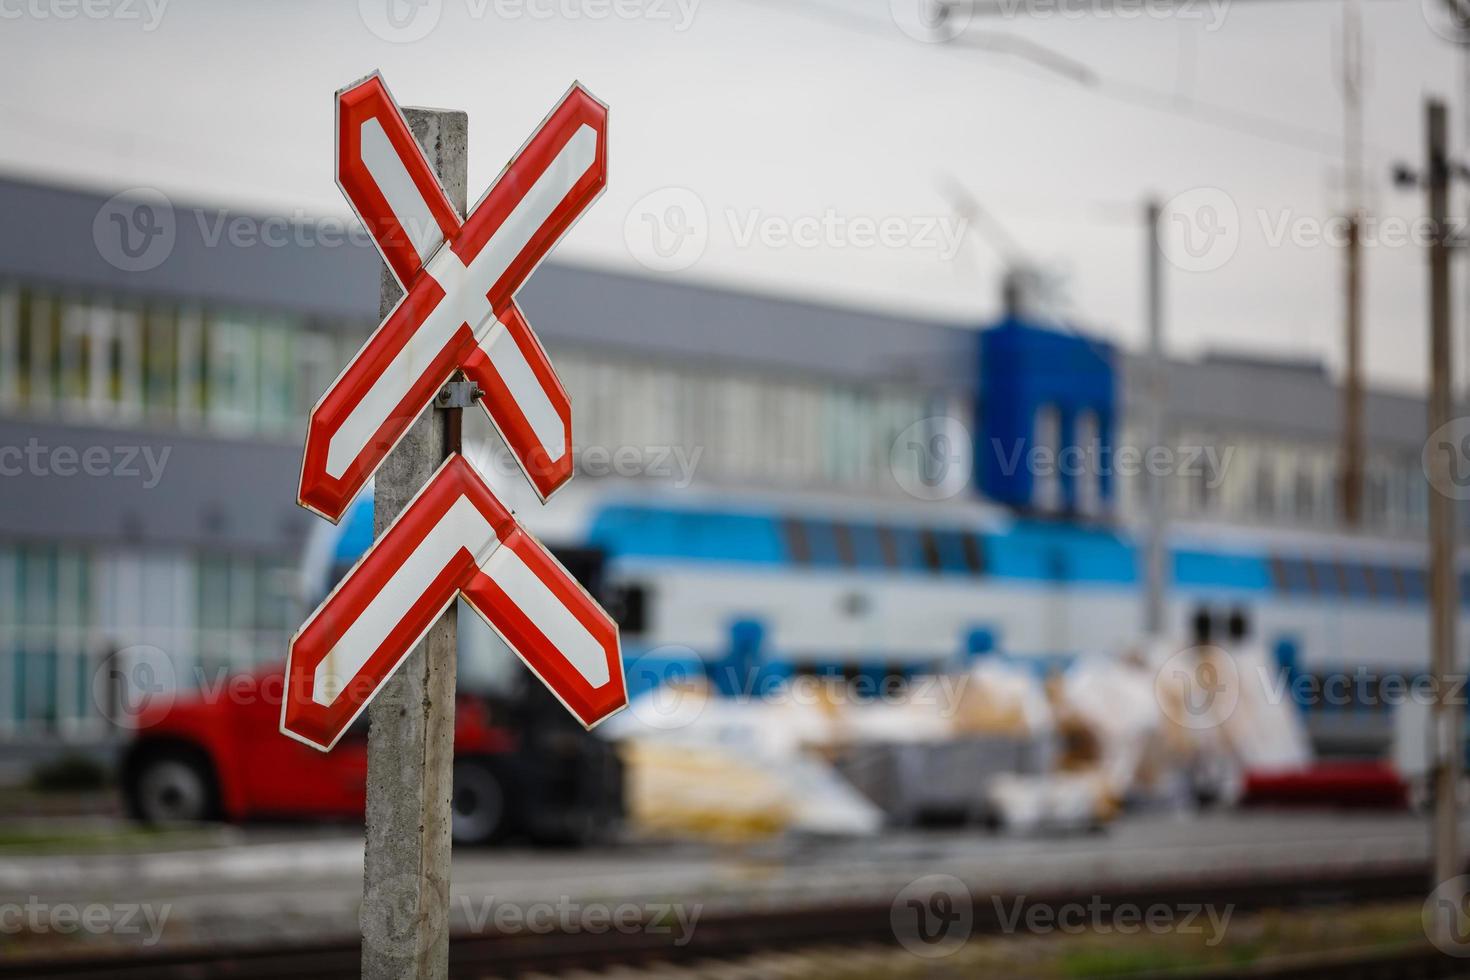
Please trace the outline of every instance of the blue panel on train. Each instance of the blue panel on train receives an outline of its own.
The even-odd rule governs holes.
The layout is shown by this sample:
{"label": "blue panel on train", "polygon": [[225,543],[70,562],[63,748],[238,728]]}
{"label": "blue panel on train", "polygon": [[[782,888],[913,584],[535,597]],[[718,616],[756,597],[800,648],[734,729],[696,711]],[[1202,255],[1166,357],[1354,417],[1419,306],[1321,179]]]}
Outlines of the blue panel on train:
{"label": "blue panel on train", "polygon": [[590,543],[614,555],[673,557],[731,561],[778,562],[785,560],[784,549],[778,534],[778,524],[772,516],[759,514],[662,509],[632,506],[611,506],[598,512],[589,535]]}
{"label": "blue panel on train", "polygon": [[1174,554],[1174,583],[1181,587],[1228,588],[1255,591],[1269,591],[1274,587],[1268,563],[1263,557],[1225,553],[1211,553],[1183,550]]}
{"label": "blue panel on train", "polygon": [[340,525],[341,529],[334,551],[334,563],[353,563],[372,546],[374,534],[374,499],[371,486],[353,502]]}
{"label": "blue panel on train", "polygon": [[997,577],[1087,583],[1133,583],[1137,576],[1137,557],[1131,545],[1115,533],[1104,529],[1023,520],[1003,535],[986,536],[988,570]]}
{"label": "blue panel on train", "polygon": [[[1083,480],[1096,480],[1096,499],[1110,501],[1113,489],[1108,460],[1113,440],[1116,389],[1114,348],[1106,342],[1049,329],[1010,316],[981,334],[979,354],[980,397],[977,404],[976,466],[981,490],[996,501],[1024,509],[1037,506],[1038,467],[1030,455],[1033,449],[1054,455],[1044,465],[1055,475],[1063,509],[1074,510],[1081,504]],[[1045,408],[1056,429],[1042,446],[1038,441],[1038,417]],[[1074,454],[1063,459],[1064,449]]]}

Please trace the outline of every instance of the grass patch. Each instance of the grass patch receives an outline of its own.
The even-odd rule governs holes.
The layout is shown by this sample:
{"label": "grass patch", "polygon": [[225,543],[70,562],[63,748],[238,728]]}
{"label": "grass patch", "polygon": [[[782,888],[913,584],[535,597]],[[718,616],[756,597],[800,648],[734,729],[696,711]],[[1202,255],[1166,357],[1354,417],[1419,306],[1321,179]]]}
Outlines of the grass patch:
{"label": "grass patch", "polygon": [[0,856],[109,853],[178,848],[219,842],[219,831],[209,826],[181,828],[157,828],[125,823],[109,823],[103,827],[88,823],[55,822],[43,825],[0,825]]}

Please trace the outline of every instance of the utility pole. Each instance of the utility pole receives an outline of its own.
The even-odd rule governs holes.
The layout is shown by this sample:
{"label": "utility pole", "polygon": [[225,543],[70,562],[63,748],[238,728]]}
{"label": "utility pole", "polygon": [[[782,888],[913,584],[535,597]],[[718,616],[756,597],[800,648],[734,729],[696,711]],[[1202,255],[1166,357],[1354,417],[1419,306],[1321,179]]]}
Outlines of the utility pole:
{"label": "utility pole", "polygon": [[[1161,207],[1156,199],[1150,199],[1145,207],[1147,263],[1146,306],[1148,341],[1146,396],[1148,405],[1148,430],[1145,457],[1163,443],[1165,403],[1167,390],[1162,344],[1163,319],[1162,256],[1160,237]],[[1145,594],[1144,625],[1147,638],[1157,639],[1163,635],[1165,628],[1165,597],[1167,566],[1165,539],[1167,521],[1165,476],[1151,472],[1145,465],[1147,521],[1147,538],[1145,552]]]}
{"label": "utility pole", "polygon": [[1347,202],[1347,238],[1345,250],[1344,306],[1346,359],[1342,407],[1342,435],[1340,485],[1340,502],[1344,527],[1355,529],[1361,526],[1365,453],[1364,447],[1361,302],[1362,296],[1361,265],[1361,134],[1362,44],[1357,0],[1351,0],[1344,8],[1342,42],[1342,78],[1344,101],[1344,174]]}
{"label": "utility pole", "polygon": [[1355,208],[1348,215],[1345,266],[1345,373],[1343,393],[1341,501],[1343,525],[1350,529],[1361,527],[1364,466],[1363,380],[1362,367],[1360,212]]}
{"label": "utility pole", "polygon": [[[362,976],[367,980],[444,980],[448,966],[449,908],[457,603],[452,603],[370,704],[364,881],[360,921],[363,933]],[[458,451],[461,408],[427,407],[383,463],[376,476],[374,534],[380,538],[400,512],[452,452]],[[467,114],[460,112],[406,108],[403,115],[461,220],[467,204]],[[386,264],[383,269],[379,313],[385,317],[403,293]]]}
{"label": "utility pole", "polygon": [[[1454,696],[1451,676],[1457,669],[1455,631],[1459,603],[1455,569],[1455,502],[1448,496],[1432,489],[1429,495],[1429,532],[1431,619],[1431,664],[1436,683],[1436,696],[1433,706],[1433,743],[1435,747],[1435,810],[1433,818],[1434,875],[1436,884],[1458,876],[1462,869],[1458,838],[1458,789],[1461,773],[1461,712]],[[1430,384],[1428,432],[1432,433],[1450,421],[1452,413],[1450,309],[1451,297],[1448,231],[1448,189],[1450,170],[1447,146],[1445,105],[1432,98],[1426,105],[1426,170],[1427,204],[1432,234],[1429,257],[1430,357]],[[1433,452],[1429,454],[1439,479],[1431,479],[1431,486],[1450,486],[1450,458],[1446,453]]]}

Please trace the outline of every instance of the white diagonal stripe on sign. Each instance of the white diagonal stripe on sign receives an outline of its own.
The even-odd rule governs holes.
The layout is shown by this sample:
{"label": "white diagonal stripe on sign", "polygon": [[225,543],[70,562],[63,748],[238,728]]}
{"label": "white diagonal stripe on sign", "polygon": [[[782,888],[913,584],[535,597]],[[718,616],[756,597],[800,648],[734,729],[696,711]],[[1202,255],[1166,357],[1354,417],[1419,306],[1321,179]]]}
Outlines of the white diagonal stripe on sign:
{"label": "white diagonal stripe on sign", "polygon": [[311,698],[319,705],[330,706],[421,596],[427,587],[461,548],[468,548],[481,566],[494,551],[499,550],[499,542],[487,518],[469,499],[460,496],[350,625],[315,669]]}
{"label": "white diagonal stripe on sign", "polygon": [[360,135],[361,157],[371,176],[418,254],[420,262],[424,262],[443,241],[442,230],[399,154],[392,144],[378,119],[373,116],[362,123]]}
{"label": "white diagonal stripe on sign", "polygon": [[478,339],[498,323],[491,315],[486,295],[583,176],[596,163],[597,131],[585,123],[572,137],[467,267],[450,247],[440,247],[424,270],[438,282],[446,295],[348,414],[330,440],[325,471],[339,479],[461,325],[468,323]]}
{"label": "white diagonal stripe on sign", "polygon": [[[454,293],[466,291],[463,286],[465,267],[450,247],[439,248],[424,271],[440,283],[446,294],[360,400],[355,404],[329,443],[326,471],[334,478],[340,478],[414,384],[427,370],[465,320],[462,299]],[[480,296],[480,308],[487,317],[490,307],[484,296]]]}
{"label": "white diagonal stripe on sign", "polygon": [[563,422],[540,379],[536,376],[519,345],[504,325],[498,321],[479,345],[508,389],[516,406],[524,415],[538,442],[545,450],[549,459],[554,462],[562,458],[566,448],[565,432]]}
{"label": "white diagonal stripe on sign", "polygon": [[577,618],[568,607],[526,563],[512,547],[500,547],[480,566],[517,608],[523,612],[561,655],[596,689],[609,682],[609,673],[605,649]]}

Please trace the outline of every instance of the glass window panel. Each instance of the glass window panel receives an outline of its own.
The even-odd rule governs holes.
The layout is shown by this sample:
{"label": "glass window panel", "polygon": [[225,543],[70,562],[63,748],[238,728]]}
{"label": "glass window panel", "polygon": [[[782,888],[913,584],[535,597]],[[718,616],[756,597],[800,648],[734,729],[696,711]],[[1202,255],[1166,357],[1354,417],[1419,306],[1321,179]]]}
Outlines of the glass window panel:
{"label": "glass window panel", "polygon": [[259,339],[257,325],[242,315],[230,313],[216,316],[207,326],[207,348],[208,384],[206,414],[212,427],[235,432],[252,431],[258,426],[259,416],[258,382],[259,366]]}
{"label": "glass window panel", "polygon": [[257,571],[254,561],[246,558],[237,558],[229,561],[229,626],[232,630],[243,631],[255,628],[260,618],[256,603],[257,593]]}
{"label": "glass window panel", "polygon": [[87,407],[91,386],[91,373],[93,338],[92,309],[73,296],[62,300],[59,360],[59,394],[65,408],[75,410]]}
{"label": "glass window panel", "polygon": [[20,295],[18,287],[12,283],[4,283],[0,288],[0,406],[11,407],[18,405],[22,399],[19,376],[21,367],[20,342],[21,333],[20,312]]}
{"label": "glass window panel", "polygon": [[307,327],[296,336],[294,346],[294,358],[297,375],[294,387],[294,411],[298,420],[305,420],[317,402],[340,371],[341,366],[336,363],[332,338],[317,327]]}
{"label": "glass window panel", "polygon": [[29,380],[29,404],[33,407],[43,407],[54,402],[60,371],[61,307],[59,301],[49,294],[32,293],[25,336],[28,340]]}
{"label": "glass window panel", "polygon": [[202,420],[209,399],[208,342],[203,312],[195,308],[185,308],[178,312],[177,342],[178,348],[177,407],[180,420],[187,423],[195,423]]}
{"label": "glass window panel", "polygon": [[112,327],[110,357],[108,368],[108,389],[104,399],[107,404],[106,410],[117,412],[122,419],[137,419],[143,411],[143,313],[137,307],[124,307],[112,311]]}
{"label": "glass window panel", "polygon": [[146,413],[154,419],[169,420],[176,418],[178,407],[179,357],[178,320],[174,308],[154,304],[145,311],[143,333],[143,402]]}
{"label": "glass window panel", "polygon": [[259,326],[260,358],[259,383],[259,406],[261,426],[267,432],[279,432],[290,429],[294,421],[296,369],[293,360],[293,334],[305,331],[289,321],[270,319]]}

